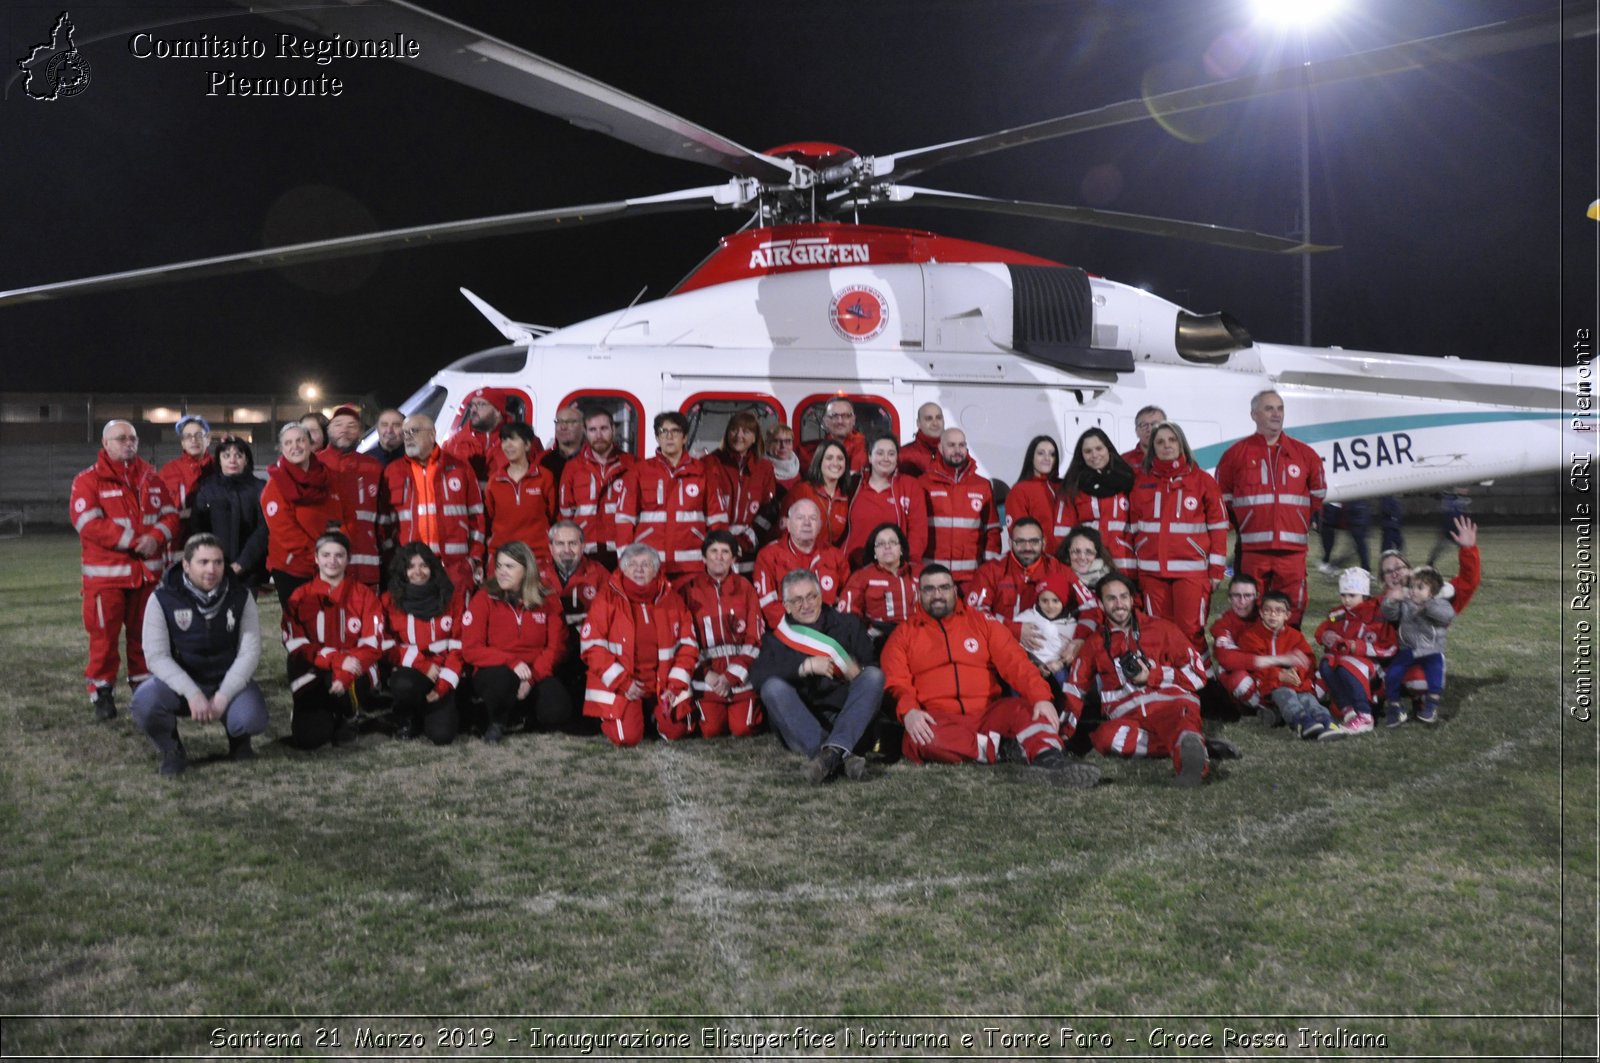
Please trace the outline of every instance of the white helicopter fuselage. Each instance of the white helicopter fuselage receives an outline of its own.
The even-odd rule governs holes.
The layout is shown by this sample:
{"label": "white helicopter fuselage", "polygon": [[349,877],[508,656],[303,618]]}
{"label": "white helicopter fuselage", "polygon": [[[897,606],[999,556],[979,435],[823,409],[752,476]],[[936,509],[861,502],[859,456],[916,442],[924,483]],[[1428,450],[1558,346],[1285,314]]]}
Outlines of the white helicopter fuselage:
{"label": "white helicopter fuselage", "polygon": [[[823,266],[711,284],[593,318],[528,340],[524,365],[512,351],[469,357],[438,374],[407,408],[433,407],[445,434],[459,423],[466,394],[481,386],[501,387],[522,393],[529,422],[547,427],[557,407],[573,400],[622,404],[638,418],[631,434],[643,455],[653,453],[647,425],[659,411],[691,412],[702,400],[763,406],[804,438],[816,435],[815,408],[837,394],[876,402],[901,441],[913,435],[919,405],[938,402],[949,426],[962,427],[985,475],[1010,483],[1017,477],[1025,445],[1034,435],[1053,435],[1068,449],[1083,431],[1098,425],[1124,450],[1135,445],[1134,417],[1141,406],[1158,405],[1183,428],[1202,466],[1213,470],[1226,447],[1256,430],[1248,414],[1253,395],[1270,387],[1284,396],[1288,433],[1314,446],[1324,459],[1332,500],[1348,500],[1556,470],[1574,439],[1563,409],[1563,376],[1554,368],[1267,344],[1223,337],[1219,350],[1180,353],[1179,326],[1196,316],[1149,292],[1073,270],[1076,297],[1019,292],[1017,267],[990,262]],[[1084,314],[1090,318],[1065,323],[1076,342],[1047,343],[1051,314]],[[721,442],[715,422],[694,440],[701,451]],[[1023,267],[1051,282],[1064,267]]]}

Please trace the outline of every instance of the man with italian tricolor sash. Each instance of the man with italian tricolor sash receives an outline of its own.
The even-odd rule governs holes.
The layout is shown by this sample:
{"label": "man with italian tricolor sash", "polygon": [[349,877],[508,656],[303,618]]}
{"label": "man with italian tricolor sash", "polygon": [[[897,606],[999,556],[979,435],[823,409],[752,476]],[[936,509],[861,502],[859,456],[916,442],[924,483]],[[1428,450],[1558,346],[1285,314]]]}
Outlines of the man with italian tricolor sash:
{"label": "man with italian tricolor sash", "polygon": [[799,568],[785,575],[780,586],[784,615],[764,636],[749,678],[785,745],[808,758],[802,772],[811,783],[821,783],[841,772],[857,782],[865,776],[865,760],[854,751],[878,711],[885,683],[865,628],[857,618],[824,606],[822,584],[813,572]]}

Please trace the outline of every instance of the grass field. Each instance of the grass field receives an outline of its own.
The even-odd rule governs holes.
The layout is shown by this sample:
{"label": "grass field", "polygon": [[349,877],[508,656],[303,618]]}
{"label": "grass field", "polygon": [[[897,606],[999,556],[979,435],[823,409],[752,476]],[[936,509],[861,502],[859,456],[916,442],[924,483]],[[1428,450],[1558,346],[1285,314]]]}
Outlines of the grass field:
{"label": "grass field", "polygon": [[[126,719],[97,725],[82,691],[76,539],[48,534],[0,543],[0,901],[0,1055],[476,1054],[588,1058],[805,1053],[881,1056],[1262,1055],[1594,1056],[1596,995],[1596,731],[1560,711],[1559,543],[1555,529],[1489,528],[1482,538],[1487,583],[1452,632],[1444,723],[1316,745],[1240,723],[1225,728],[1246,754],[1198,792],[1172,789],[1167,763],[1104,763],[1107,782],[1092,792],[1043,789],[998,769],[875,767],[867,784],[807,788],[773,737],[612,750],[602,739],[515,735],[496,748],[468,739],[444,750],[369,734],[354,746],[303,755],[269,740],[253,764],[220,763],[227,744],[216,728],[185,726],[192,770],[175,781],[156,776],[154,754]],[[260,668],[280,737],[289,723],[281,647],[271,645]],[[692,1047],[536,1039],[537,1035],[681,1034]],[[357,1032],[423,1033],[424,1048],[398,1051]],[[833,1042],[749,1040],[802,1026]],[[1315,576],[1314,610],[1333,601],[1332,582]],[[1301,1026],[1333,1039],[1306,1045]],[[265,1039],[295,1032],[299,1049]]]}

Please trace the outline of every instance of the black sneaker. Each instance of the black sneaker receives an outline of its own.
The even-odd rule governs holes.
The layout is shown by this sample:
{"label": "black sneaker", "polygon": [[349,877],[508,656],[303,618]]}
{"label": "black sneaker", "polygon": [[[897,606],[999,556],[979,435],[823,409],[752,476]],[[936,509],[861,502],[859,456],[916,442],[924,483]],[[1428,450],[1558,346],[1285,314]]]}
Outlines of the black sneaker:
{"label": "black sneaker", "polygon": [[492,745],[498,745],[502,740],[504,736],[504,732],[498,724],[490,724],[488,728],[483,732],[482,739],[484,743]]}
{"label": "black sneaker", "polygon": [[838,772],[843,765],[844,757],[838,748],[831,746],[825,746],[802,766],[802,772],[809,783],[821,784]]}
{"label": "black sneaker", "polygon": [[843,773],[850,780],[854,782],[863,781],[866,775],[867,763],[864,757],[854,754],[843,757]]}
{"label": "black sneaker", "polygon": [[229,736],[229,759],[233,761],[246,761],[255,759],[257,755],[253,748],[251,738],[248,734],[244,736]]}
{"label": "black sneaker", "polygon": [[360,734],[350,719],[342,719],[337,726],[332,741],[335,746],[349,745],[357,741]]}
{"label": "black sneaker", "polygon": [[1101,774],[1098,765],[1069,759],[1062,750],[1047,748],[1034,758],[1032,765],[1039,777],[1053,785],[1075,788],[1091,788],[1098,783]]}
{"label": "black sneaker", "polygon": [[162,754],[157,773],[163,776],[175,776],[181,774],[186,770],[187,764],[186,751],[180,742]]}
{"label": "black sneaker", "polygon": [[1242,753],[1235,744],[1225,738],[1214,736],[1206,736],[1205,741],[1208,755],[1212,760],[1235,759],[1242,759]]}
{"label": "black sneaker", "polygon": [[1209,760],[1205,739],[1199,732],[1189,731],[1180,736],[1175,753],[1179,766],[1175,779],[1176,785],[1183,788],[1194,788],[1200,786],[1208,772]]}
{"label": "black sneaker", "polygon": [[96,719],[103,722],[114,719],[118,713],[112,690],[108,685],[97,688],[92,700]]}
{"label": "black sneaker", "polygon": [[1019,741],[1011,736],[1001,740],[997,755],[997,762],[1013,764],[1028,764],[1027,757]]}

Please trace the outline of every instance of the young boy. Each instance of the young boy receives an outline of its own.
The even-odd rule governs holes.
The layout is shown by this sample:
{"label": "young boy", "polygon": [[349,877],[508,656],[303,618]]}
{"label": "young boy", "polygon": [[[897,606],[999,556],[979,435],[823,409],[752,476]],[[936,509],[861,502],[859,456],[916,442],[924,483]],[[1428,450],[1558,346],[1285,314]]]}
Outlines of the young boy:
{"label": "young boy", "polygon": [[1314,652],[1301,632],[1289,626],[1292,604],[1287,595],[1279,591],[1269,591],[1260,598],[1259,619],[1238,637],[1238,650],[1251,656],[1251,670],[1263,699],[1258,715],[1262,722],[1270,724],[1279,716],[1305,740],[1329,740],[1343,737],[1345,732],[1335,727],[1330,714],[1312,692]]}
{"label": "young boy", "polygon": [[1385,671],[1385,723],[1388,728],[1398,727],[1408,718],[1399,700],[1404,673],[1414,664],[1422,668],[1428,690],[1416,715],[1418,722],[1430,725],[1436,723],[1445,669],[1444,652],[1447,630],[1456,613],[1451,604],[1438,596],[1444,584],[1442,576],[1429,565],[1412,570],[1405,587],[1396,587],[1388,592],[1382,602],[1382,615],[1397,629],[1400,649]]}
{"label": "young boy", "polygon": [[1324,648],[1324,657],[1317,671],[1331,695],[1333,707],[1341,712],[1344,728],[1352,734],[1371,732],[1374,727],[1370,695],[1373,681],[1380,674],[1381,660],[1392,656],[1397,647],[1394,629],[1382,618],[1379,600],[1368,598],[1372,578],[1361,568],[1348,568],[1339,577],[1340,604],[1315,631],[1315,641]]}

